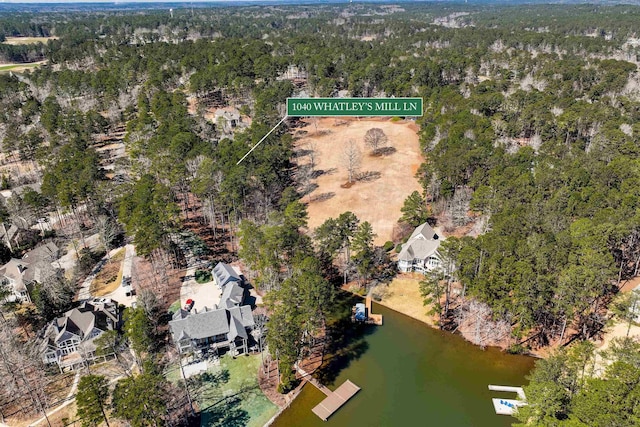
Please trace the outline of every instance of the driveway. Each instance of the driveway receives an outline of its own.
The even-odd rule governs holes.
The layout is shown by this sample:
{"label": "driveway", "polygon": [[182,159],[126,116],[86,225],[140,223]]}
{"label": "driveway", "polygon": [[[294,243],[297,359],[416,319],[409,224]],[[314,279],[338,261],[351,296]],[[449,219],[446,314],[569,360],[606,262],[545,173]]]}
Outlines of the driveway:
{"label": "driveway", "polygon": [[[78,300],[89,299],[93,297],[90,293],[90,287],[92,282],[96,275],[108,260],[108,259],[116,254],[122,248],[117,248],[112,250],[96,264],[89,275],[83,283],[78,293]],[[125,296],[125,290],[122,286],[118,286],[118,288],[113,292],[102,297],[106,298],[110,298],[128,307],[136,300],[136,296]],[[125,255],[123,263],[123,277],[131,277],[132,264],[135,253],[135,249],[133,245],[129,244],[125,246]]]}
{"label": "driveway", "polygon": [[[110,298],[127,307],[130,307],[132,303],[138,299],[135,295],[131,296],[126,296],[126,292],[124,287],[121,284],[118,288],[111,293],[105,296],[106,298]],[[131,244],[125,245],[125,255],[123,263],[123,279],[126,277],[131,277],[132,267],[133,260],[135,256],[135,247]]]}
{"label": "driveway", "polygon": [[199,311],[203,310],[205,306],[211,309],[215,309],[221,298],[222,292],[213,281],[201,284],[197,283],[194,278],[196,268],[193,267],[188,269],[180,291],[180,297],[181,307],[183,307],[188,299],[191,299],[195,302],[193,307]]}

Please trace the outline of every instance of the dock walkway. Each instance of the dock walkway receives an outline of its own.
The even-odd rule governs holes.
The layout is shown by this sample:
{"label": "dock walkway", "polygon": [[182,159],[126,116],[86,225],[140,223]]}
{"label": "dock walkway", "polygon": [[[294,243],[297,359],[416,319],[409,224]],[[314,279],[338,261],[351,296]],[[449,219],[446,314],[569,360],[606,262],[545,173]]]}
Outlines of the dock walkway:
{"label": "dock walkway", "polygon": [[490,391],[507,392],[516,393],[519,399],[519,400],[514,399],[494,398],[492,400],[495,412],[499,415],[509,415],[513,416],[517,409],[519,407],[527,405],[524,391],[522,387],[518,387],[494,385],[489,385],[488,387]]}
{"label": "dock walkway", "polygon": [[327,396],[324,400],[314,407],[312,410],[318,417],[325,421],[359,391],[359,387],[349,380],[346,381],[333,392],[297,365],[296,364],[296,368],[299,373],[313,385]]}

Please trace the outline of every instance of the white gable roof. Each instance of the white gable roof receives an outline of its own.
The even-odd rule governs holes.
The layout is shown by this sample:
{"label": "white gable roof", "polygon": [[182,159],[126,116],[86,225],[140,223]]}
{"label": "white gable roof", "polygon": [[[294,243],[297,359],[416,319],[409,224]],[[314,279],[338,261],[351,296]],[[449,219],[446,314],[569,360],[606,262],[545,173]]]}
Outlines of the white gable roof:
{"label": "white gable roof", "polygon": [[441,241],[440,238],[430,225],[426,222],[416,228],[407,242],[403,245],[400,253],[398,259],[404,261],[412,261],[415,259],[421,259],[423,260],[436,253]]}

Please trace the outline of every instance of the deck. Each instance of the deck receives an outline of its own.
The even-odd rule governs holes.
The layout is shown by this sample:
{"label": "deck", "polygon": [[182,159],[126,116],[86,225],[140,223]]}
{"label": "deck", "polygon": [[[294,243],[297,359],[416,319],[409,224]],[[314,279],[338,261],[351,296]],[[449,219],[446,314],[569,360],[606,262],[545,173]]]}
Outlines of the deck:
{"label": "deck", "polygon": [[320,390],[327,394],[326,398],[316,406],[312,410],[318,417],[325,421],[361,389],[349,380],[347,380],[333,392],[329,391],[324,385]]}
{"label": "deck", "polygon": [[519,399],[519,400],[512,399],[494,398],[492,400],[495,412],[499,415],[509,415],[513,416],[517,409],[519,407],[527,405],[524,391],[522,387],[518,387],[494,385],[489,385],[488,388],[492,391],[516,393]]}
{"label": "deck", "polygon": [[332,391],[322,384],[308,373],[298,366],[296,365],[298,372],[313,385],[326,395],[327,397],[312,409],[312,412],[324,421],[327,421],[330,416],[332,415],[360,390],[360,388],[348,379],[334,391]]}
{"label": "deck", "polygon": [[380,314],[373,314],[372,311],[372,299],[370,295],[366,296],[365,304],[368,315],[368,319],[372,324],[379,325],[383,325],[383,316]]}

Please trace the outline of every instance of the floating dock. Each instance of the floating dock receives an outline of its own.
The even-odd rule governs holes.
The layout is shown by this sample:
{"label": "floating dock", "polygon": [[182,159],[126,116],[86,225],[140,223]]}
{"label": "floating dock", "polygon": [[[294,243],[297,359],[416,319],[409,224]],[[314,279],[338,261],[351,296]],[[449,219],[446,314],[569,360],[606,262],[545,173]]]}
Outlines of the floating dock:
{"label": "floating dock", "polygon": [[495,385],[489,385],[488,387],[490,391],[509,392],[516,393],[519,399],[520,400],[510,399],[491,398],[492,400],[495,412],[499,415],[513,415],[517,409],[519,407],[527,405],[524,391],[522,387],[503,386]]}
{"label": "floating dock", "polygon": [[326,395],[326,398],[312,409],[312,412],[324,421],[325,421],[359,391],[361,387],[359,387],[349,380],[347,380],[339,387],[334,391],[332,391],[322,384],[308,373],[298,366],[296,365],[297,371],[313,385]]}
{"label": "floating dock", "polygon": [[[383,325],[383,316],[380,314],[376,314],[372,313],[372,301],[371,296],[367,296],[365,300],[365,304],[356,304],[352,310],[352,314],[351,318],[353,323],[361,323],[377,325]],[[361,315],[360,307],[364,305],[364,315]]]}

